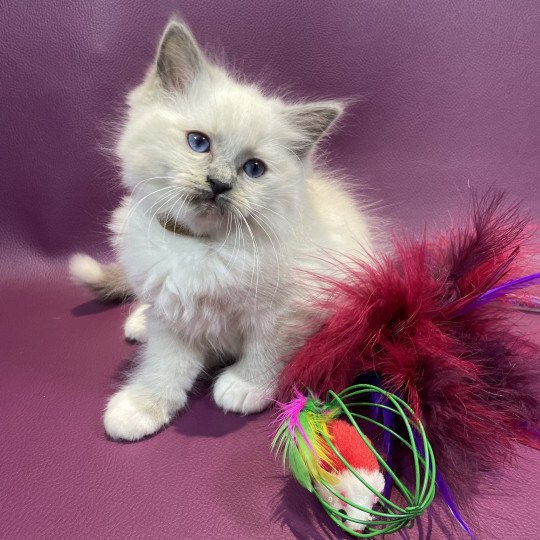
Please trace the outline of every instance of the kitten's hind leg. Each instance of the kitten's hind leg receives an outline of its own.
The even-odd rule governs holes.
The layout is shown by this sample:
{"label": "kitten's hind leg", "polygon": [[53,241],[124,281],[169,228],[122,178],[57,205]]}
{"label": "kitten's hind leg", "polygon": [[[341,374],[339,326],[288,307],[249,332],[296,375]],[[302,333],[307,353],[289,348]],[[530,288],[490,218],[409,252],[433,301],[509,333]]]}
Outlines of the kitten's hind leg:
{"label": "kitten's hind leg", "polygon": [[147,316],[145,312],[149,308],[148,304],[139,303],[129,314],[124,324],[124,336],[126,340],[144,343],[147,341]]}
{"label": "kitten's hind leg", "polygon": [[203,352],[188,346],[180,336],[162,322],[149,317],[148,324],[148,341],[143,350],[140,363],[131,375],[126,385],[110,398],[104,416],[104,426],[107,433],[113,439],[135,441],[158,431],[172,420],[175,415],[187,403],[187,394],[203,367],[204,356]]}

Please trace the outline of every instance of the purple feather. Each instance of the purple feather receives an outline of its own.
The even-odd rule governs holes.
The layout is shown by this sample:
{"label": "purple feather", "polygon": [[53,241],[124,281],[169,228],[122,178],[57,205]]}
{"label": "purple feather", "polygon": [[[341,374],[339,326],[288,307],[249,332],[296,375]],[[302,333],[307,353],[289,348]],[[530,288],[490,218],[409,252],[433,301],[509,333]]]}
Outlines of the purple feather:
{"label": "purple feather", "polygon": [[[443,477],[441,473],[437,469],[435,477],[435,482],[438,490],[445,503],[456,520],[471,539],[475,540],[475,535],[460,513],[458,506],[450,489]],[[425,457],[424,445],[416,429],[413,433],[416,445],[422,457]]]}
{"label": "purple feather", "polygon": [[457,313],[457,317],[463,315],[487,303],[497,299],[516,290],[530,285],[532,281],[540,279],[540,273],[536,273],[530,275],[515,279],[488,290],[474,301],[466,306]]}

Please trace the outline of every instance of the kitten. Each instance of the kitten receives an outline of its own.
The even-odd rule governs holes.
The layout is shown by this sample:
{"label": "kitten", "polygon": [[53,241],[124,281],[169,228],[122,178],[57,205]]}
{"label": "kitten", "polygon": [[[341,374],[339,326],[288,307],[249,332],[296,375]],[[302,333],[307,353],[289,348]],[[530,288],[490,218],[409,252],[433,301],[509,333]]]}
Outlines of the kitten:
{"label": "kitten", "polygon": [[370,220],[356,206],[351,196],[328,175],[313,170],[313,155],[316,144],[344,111],[341,102],[287,103],[278,97],[267,95],[255,85],[239,82],[204,56],[186,25],[172,20],[161,39],[156,60],[142,84],[129,95],[127,119],[116,149],[123,168],[122,182],[128,193],[113,217],[111,228],[118,265],[104,266],[85,255],[75,255],[71,262],[71,275],[103,297],[135,296],[140,303],[126,322],[125,335],[144,342],[138,364],[123,387],[108,401],[103,421],[107,434],[114,439],[136,440],[159,431],[186,403],[188,394],[200,372],[233,357],[237,361],[220,372],[213,388],[214,401],[227,412],[252,413],[265,409],[274,397],[277,377],[288,358],[306,340],[305,323],[311,314],[306,301],[319,284],[310,272],[335,276],[337,254],[364,256],[369,251],[371,234]]}

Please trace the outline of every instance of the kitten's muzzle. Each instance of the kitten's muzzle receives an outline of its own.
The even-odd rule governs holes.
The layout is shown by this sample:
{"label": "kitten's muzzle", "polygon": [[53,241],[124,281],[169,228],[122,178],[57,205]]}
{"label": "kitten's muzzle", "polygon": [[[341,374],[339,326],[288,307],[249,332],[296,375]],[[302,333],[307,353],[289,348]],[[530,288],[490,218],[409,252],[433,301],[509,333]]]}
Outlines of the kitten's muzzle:
{"label": "kitten's muzzle", "polygon": [[213,195],[217,197],[219,195],[228,191],[232,188],[232,184],[208,177],[207,178],[207,183],[210,185]]}
{"label": "kitten's muzzle", "polygon": [[199,212],[206,213],[219,209],[222,214],[229,209],[230,202],[225,193],[229,191],[232,187],[230,184],[220,183],[225,185],[223,186],[212,186],[212,191],[208,190],[199,190],[199,192],[191,197],[191,202],[196,205]]}

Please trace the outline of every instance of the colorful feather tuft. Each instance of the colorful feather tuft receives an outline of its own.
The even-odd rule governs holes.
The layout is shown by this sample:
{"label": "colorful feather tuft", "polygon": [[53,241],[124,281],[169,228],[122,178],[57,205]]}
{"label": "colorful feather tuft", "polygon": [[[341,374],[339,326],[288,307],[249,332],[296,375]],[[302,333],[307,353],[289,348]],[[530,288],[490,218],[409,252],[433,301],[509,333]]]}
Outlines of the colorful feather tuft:
{"label": "colorful feather tuft", "polygon": [[322,479],[331,484],[335,482],[335,477],[331,472],[335,470],[333,458],[325,441],[323,435],[332,441],[332,437],[328,429],[328,424],[334,420],[339,411],[327,409],[322,413],[319,401],[311,397],[304,396],[294,388],[294,398],[288,403],[277,403],[279,410],[275,423],[279,424],[274,436],[272,447],[276,452],[283,451],[283,457],[293,475],[302,486],[312,492],[312,481],[318,482]]}
{"label": "colorful feather tuft", "polygon": [[516,206],[506,206],[501,194],[495,194],[476,202],[471,222],[432,242],[396,241],[395,253],[368,263],[358,261],[348,269],[346,280],[326,280],[329,292],[317,307],[329,314],[325,322],[297,353],[282,375],[280,383],[280,398],[286,400],[293,386],[323,395],[329,390],[340,391],[353,384],[358,376],[376,372],[384,388],[401,396],[422,420],[434,448],[438,464],[449,484],[461,493],[469,492],[476,474],[508,459],[514,442],[537,445],[531,431],[537,429],[540,416],[538,352],[536,348],[513,332],[509,321],[510,303],[501,300],[532,281],[518,279],[525,269],[522,244],[526,237],[527,220],[521,217]]}

